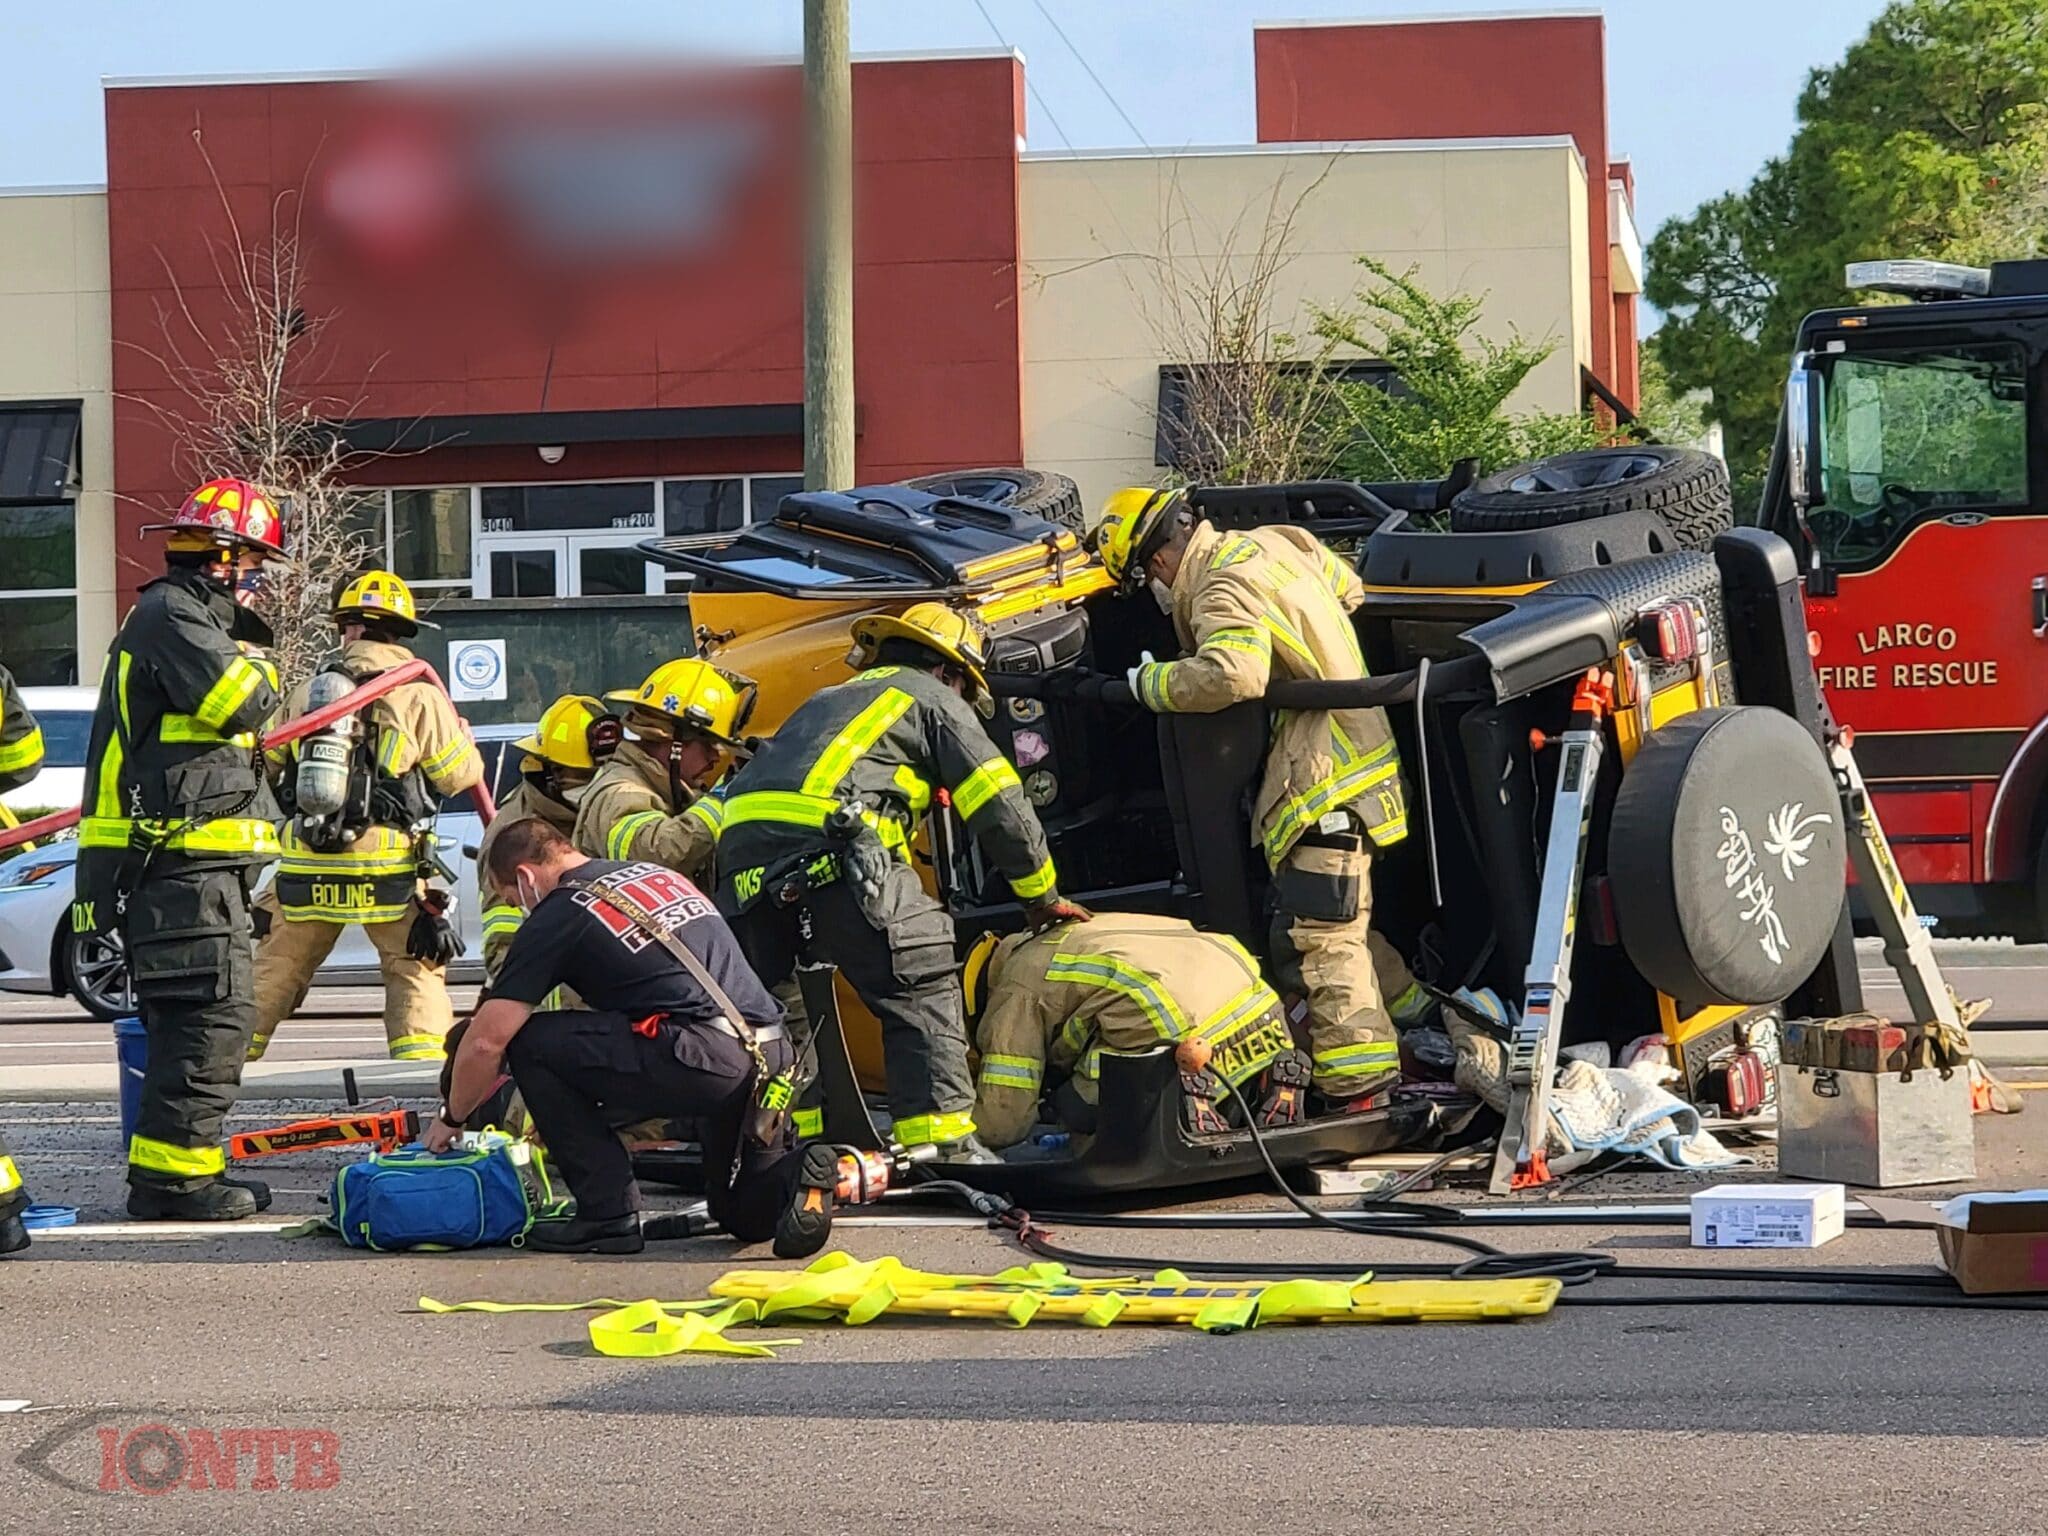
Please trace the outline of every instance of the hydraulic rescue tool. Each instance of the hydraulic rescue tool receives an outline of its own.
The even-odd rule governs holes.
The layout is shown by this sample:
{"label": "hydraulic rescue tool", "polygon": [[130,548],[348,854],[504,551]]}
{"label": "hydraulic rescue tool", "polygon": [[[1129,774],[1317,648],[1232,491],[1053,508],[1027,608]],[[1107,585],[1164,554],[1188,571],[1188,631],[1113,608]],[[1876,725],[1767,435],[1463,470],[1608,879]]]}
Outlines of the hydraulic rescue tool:
{"label": "hydraulic rescue tool", "polygon": [[[1581,880],[1604,744],[1604,726],[1614,704],[1614,676],[1609,670],[1590,668],[1576,686],[1568,728],[1554,742],[1563,750],[1542,868],[1539,912],[1520,1015],[1515,1022],[1508,1046],[1508,1107],[1497,1145],[1489,1187],[1494,1194],[1548,1182],[1546,1142],[1550,1124],[1549,1097],[1556,1068],[1565,1008],[1569,999]],[[1539,751],[1553,743],[1539,732],[1532,732],[1531,746]]]}
{"label": "hydraulic rescue tool", "polygon": [[417,1138],[420,1128],[417,1112],[404,1109],[342,1116],[312,1118],[266,1129],[233,1134],[229,1140],[229,1155],[238,1161],[321,1148],[371,1146],[381,1152],[392,1152]]}

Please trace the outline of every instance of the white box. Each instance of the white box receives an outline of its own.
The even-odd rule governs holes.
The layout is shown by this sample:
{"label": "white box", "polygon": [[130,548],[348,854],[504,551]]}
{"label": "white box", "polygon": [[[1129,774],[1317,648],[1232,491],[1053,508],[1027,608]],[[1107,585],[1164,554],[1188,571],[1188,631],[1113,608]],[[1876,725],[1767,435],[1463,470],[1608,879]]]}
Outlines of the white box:
{"label": "white box", "polygon": [[1691,1246],[1713,1248],[1816,1248],[1842,1234],[1845,1226],[1845,1188],[1838,1184],[1724,1184],[1694,1193],[1690,1200]]}

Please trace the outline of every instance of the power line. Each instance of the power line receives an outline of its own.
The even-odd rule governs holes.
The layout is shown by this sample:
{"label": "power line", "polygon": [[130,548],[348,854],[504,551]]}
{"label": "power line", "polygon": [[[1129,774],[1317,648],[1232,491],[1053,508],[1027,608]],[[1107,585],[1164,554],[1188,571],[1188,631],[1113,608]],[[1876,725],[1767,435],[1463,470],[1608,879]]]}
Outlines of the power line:
{"label": "power line", "polygon": [[[1070,154],[1077,154],[1075,146],[1033,80],[1028,69],[1023,73],[1028,94],[1045,116]],[[1004,49],[1011,49],[1012,45],[1004,35],[983,0],[974,0],[974,4],[998,42]]]}
{"label": "power line", "polygon": [[1152,146],[1118,99],[1108,88],[1087,58],[1073,41],[1042,0],[1032,0],[1035,6],[1141,146],[1150,151]]}

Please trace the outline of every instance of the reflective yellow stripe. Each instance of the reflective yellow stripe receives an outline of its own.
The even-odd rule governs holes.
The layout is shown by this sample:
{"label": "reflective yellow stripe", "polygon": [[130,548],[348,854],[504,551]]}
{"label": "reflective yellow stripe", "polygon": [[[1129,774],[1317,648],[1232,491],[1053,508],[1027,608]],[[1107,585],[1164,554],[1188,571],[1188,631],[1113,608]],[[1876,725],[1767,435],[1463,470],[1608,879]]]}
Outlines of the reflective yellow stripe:
{"label": "reflective yellow stripe", "polygon": [[[1400,771],[1393,741],[1389,741],[1372,751],[1356,758],[1327,779],[1285,802],[1262,840],[1269,862],[1276,864],[1307,826],[1329,811],[1349,802],[1367,789],[1396,775]],[[1401,818],[1401,833],[1385,841],[1394,841],[1405,832],[1405,816]],[[1383,842],[1376,832],[1374,842]]]}
{"label": "reflective yellow stripe", "polygon": [[724,822],[724,802],[713,796],[705,796],[695,802],[683,813],[700,821],[715,834],[721,830]]}
{"label": "reflective yellow stripe", "polygon": [[121,723],[121,736],[132,737],[132,725],[130,717],[129,690],[129,681],[132,659],[132,654],[125,650],[120,652],[117,673],[117,698]]}
{"label": "reflective yellow stripe", "polygon": [[986,805],[1005,790],[1022,788],[1018,775],[1007,759],[997,756],[979,765],[953,789],[953,803],[963,820],[971,819]]}
{"label": "reflective yellow stripe", "polygon": [[0,744],[0,772],[15,772],[40,762],[45,753],[44,739],[39,727],[32,727],[29,732],[14,742]]}
{"label": "reflective yellow stripe", "polygon": [[396,775],[406,750],[410,743],[407,734],[397,726],[385,725],[380,728],[379,748],[376,763],[379,770],[388,775]]}
{"label": "reflective yellow stripe", "polygon": [[1153,977],[1113,955],[1058,952],[1045,972],[1048,981],[1063,981],[1106,988],[1135,1002],[1158,1034],[1168,1040],[1178,1039],[1189,1031],[1187,1022],[1176,1002]]}
{"label": "reflective yellow stripe", "polygon": [[[732,797],[725,802],[722,826],[728,828],[753,822],[766,822],[822,830],[829,815],[840,808],[841,802],[788,791],[757,791]],[[863,809],[861,818],[874,829],[886,848],[907,860],[908,842],[904,827],[894,818]]]}
{"label": "reflective yellow stripe", "polygon": [[521,925],[524,914],[518,907],[509,905],[495,905],[484,909],[481,918],[481,931],[484,938],[488,938],[515,933]]}
{"label": "reflective yellow stripe", "polygon": [[645,810],[625,815],[613,824],[606,836],[606,847],[609,858],[621,860],[629,858],[631,845],[635,837],[642,831],[664,820],[663,812],[655,810]]}
{"label": "reflective yellow stripe", "polygon": [[1271,656],[1271,639],[1264,630],[1253,627],[1221,629],[1214,631],[1201,642],[1200,649],[1238,650],[1263,657]]}
{"label": "reflective yellow stripe", "polygon": [[1261,624],[1269,634],[1293,651],[1305,665],[1311,677],[1321,677],[1321,667],[1313,651],[1299,632],[1290,624],[1276,613],[1269,612],[1261,616]]}
{"label": "reflective yellow stripe", "polygon": [[127,1160],[131,1166],[179,1178],[195,1178],[221,1174],[225,1167],[224,1153],[219,1145],[185,1148],[139,1135],[131,1137]]}
{"label": "reflective yellow stripe", "polygon": [[257,739],[254,732],[247,732],[226,736],[196,716],[167,712],[161,719],[159,727],[159,738],[166,743],[187,743],[226,744],[245,749],[254,748]]}
{"label": "reflective yellow stripe", "polygon": [[1393,1041],[1368,1041],[1312,1052],[1313,1070],[1320,1077],[1374,1074],[1399,1069],[1399,1045]]}
{"label": "reflective yellow stripe", "polygon": [[194,714],[201,721],[217,729],[221,728],[251,696],[259,685],[269,681],[274,687],[276,674],[269,664],[238,656],[227,668],[201,701]]}
{"label": "reflective yellow stripe", "polygon": [[23,1186],[23,1179],[13,1158],[0,1153],[0,1195],[5,1195]]}
{"label": "reflective yellow stripe", "polygon": [[894,1123],[894,1138],[906,1147],[960,1141],[974,1132],[976,1126],[969,1111],[935,1113],[898,1118]]}
{"label": "reflective yellow stripe", "polygon": [[324,878],[366,875],[408,875],[414,872],[416,865],[410,850],[362,855],[341,854],[324,855],[297,848],[283,849],[279,866],[279,874]]}
{"label": "reflective yellow stripe", "polygon": [[907,764],[897,765],[892,776],[893,781],[898,790],[902,792],[914,817],[921,817],[929,805],[932,795],[932,786]]}
{"label": "reflective yellow stripe", "polygon": [[281,851],[274,826],[270,822],[247,819],[225,819],[189,824],[142,821],[137,823],[121,817],[94,816],[81,819],[78,841],[82,847],[127,847],[132,828],[145,843],[159,843],[170,851],[223,855],[277,856]]}
{"label": "reflective yellow stripe", "polygon": [[912,695],[892,687],[886,690],[861,711],[827,746],[817,759],[802,785],[802,793],[824,797],[832,796],[853,766],[914,704]]}
{"label": "reflective yellow stripe", "polygon": [[1248,1020],[1278,1006],[1279,1000],[1272,988],[1263,981],[1255,981],[1202,1023],[1198,1032],[1203,1038],[1220,1039]]}
{"label": "reflective yellow stripe", "polygon": [[1256,557],[1259,548],[1252,540],[1242,535],[1233,535],[1225,538],[1219,545],[1207,568],[1212,571],[1225,569]]}
{"label": "reflective yellow stripe", "polygon": [[390,1041],[388,1047],[389,1059],[396,1061],[427,1060],[445,1059],[445,1042],[442,1037],[430,1034],[413,1034],[399,1037]]}
{"label": "reflective yellow stripe", "polygon": [[1052,859],[1048,856],[1038,869],[1026,877],[1008,881],[1013,892],[1020,899],[1031,900],[1047,894],[1056,885],[1056,873]]}
{"label": "reflective yellow stripe", "polygon": [[1035,1092],[1041,1084],[1043,1075],[1043,1062],[1033,1058],[989,1053],[981,1056],[980,1079],[983,1084]]}
{"label": "reflective yellow stripe", "polygon": [[422,766],[429,777],[438,778],[444,775],[460,760],[471,744],[468,738],[458,731],[441,749],[426,759]]}
{"label": "reflective yellow stripe", "polygon": [[1140,703],[1156,712],[1172,712],[1176,707],[1172,701],[1170,689],[1170,673],[1175,663],[1152,662],[1144,664],[1139,670],[1136,692]]}

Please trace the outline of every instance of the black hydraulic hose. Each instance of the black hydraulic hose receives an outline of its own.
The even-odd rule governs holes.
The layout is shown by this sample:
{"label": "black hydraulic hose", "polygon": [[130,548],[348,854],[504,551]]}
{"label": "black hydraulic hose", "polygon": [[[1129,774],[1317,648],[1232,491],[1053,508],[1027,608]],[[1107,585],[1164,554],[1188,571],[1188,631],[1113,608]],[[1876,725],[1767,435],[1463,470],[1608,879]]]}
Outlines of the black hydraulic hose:
{"label": "black hydraulic hose", "polygon": [[[1383,707],[1413,703],[1420,668],[1357,679],[1271,679],[1264,697],[1267,704],[1286,709],[1323,709]],[[1037,673],[989,672],[989,689],[996,696],[1118,704],[1136,704],[1125,677],[1110,674],[1063,672]],[[1427,693],[1432,698],[1489,684],[1492,664],[1483,655],[1470,655],[1431,665]]]}

